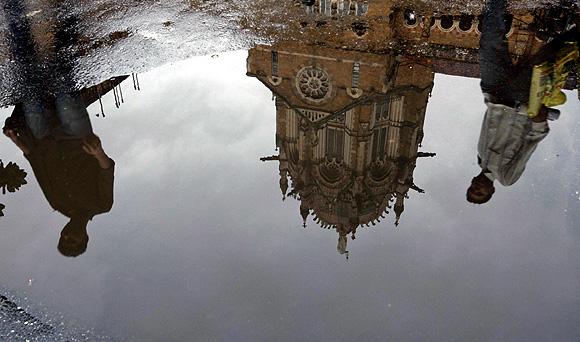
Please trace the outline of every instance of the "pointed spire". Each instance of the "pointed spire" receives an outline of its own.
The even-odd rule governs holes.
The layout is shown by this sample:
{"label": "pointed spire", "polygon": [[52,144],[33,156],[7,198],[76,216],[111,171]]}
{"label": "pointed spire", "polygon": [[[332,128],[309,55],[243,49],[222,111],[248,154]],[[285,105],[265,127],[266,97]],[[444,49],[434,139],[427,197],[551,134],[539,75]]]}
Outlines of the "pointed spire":
{"label": "pointed spire", "polygon": [[394,208],[395,214],[396,212],[396,217],[395,226],[399,226],[400,217],[404,210],[404,200],[405,198],[403,194],[397,193],[396,194],[396,202]]}
{"label": "pointed spire", "polygon": [[303,203],[301,203],[300,208],[300,212],[301,216],[303,219],[303,227],[306,228],[306,222],[309,215],[309,208]]}
{"label": "pointed spire", "polygon": [[339,235],[337,246],[337,252],[342,255],[342,254],[346,254],[347,259],[348,258],[347,243],[347,236],[345,235]]}
{"label": "pointed spire", "polygon": [[287,191],[288,189],[288,184],[287,171],[285,170],[283,170],[279,172],[280,177],[279,182],[280,187],[283,197],[283,201],[285,200]]}

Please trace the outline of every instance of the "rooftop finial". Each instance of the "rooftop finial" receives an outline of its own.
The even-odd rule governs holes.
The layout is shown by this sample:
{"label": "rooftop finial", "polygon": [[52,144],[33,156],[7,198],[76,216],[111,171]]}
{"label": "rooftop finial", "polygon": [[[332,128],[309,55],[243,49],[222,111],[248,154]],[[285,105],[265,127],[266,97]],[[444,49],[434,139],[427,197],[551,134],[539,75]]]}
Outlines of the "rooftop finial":
{"label": "rooftop finial", "polygon": [[399,225],[400,217],[404,210],[404,199],[405,199],[404,195],[397,193],[397,197],[396,202],[394,206],[394,211],[396,215],[395,227]]}
{"label": "rooftop finial", "polygon": [[300,214],[303,219],[303,226],[305,229],[306,225],[306,222],[309,215],[309,208],[303,203],[301,203],[300,208]]}

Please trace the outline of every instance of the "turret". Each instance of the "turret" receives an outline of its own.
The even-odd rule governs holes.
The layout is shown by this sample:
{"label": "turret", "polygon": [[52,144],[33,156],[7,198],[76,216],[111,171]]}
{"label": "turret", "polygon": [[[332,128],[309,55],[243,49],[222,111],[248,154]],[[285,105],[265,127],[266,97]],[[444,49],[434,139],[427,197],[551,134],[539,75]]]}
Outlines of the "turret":
{"label": "turret", "polygon": [[306,222],[309,215],[309,209],[304,202],[301,202],[300,209],[300,214],[303,219],[303,226],[305,229],[306,225]]}
{"label": "turret", "polygon": [[279,183],[280,187],[283,197],[283,201],[285,200],[287,191],[288,189],[288,185],[287,170],[280,170],[279,174],[280,176]]}
{"label": "turret", "polygon": [[404,195],[399,193],[396,193],[396,202],[394,206],[394,211],[396,215],[395,227],[396,226],[398,226],[401,215],[403,213],[404,209]]}

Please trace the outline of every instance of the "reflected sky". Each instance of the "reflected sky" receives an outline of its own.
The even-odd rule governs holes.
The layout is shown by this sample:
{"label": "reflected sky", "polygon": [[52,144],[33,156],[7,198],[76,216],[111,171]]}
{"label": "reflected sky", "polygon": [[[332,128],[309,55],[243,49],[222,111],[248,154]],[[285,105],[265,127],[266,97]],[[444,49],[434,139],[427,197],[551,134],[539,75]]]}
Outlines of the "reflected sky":
{"label": "reflected sky", "polygon": [[[3,285],[106,334],[133,340],[223,339],[260,340],[282,336],[286,339],[374,339],[378,336],[404,340],[457,338],[462,340],[519,339],[529,336],[563,339],[577,335],[578,301],[578,198],[576,121],[574,115],[563,115],[533,158],[524,178],[513,187],[499,189],[494,201],[483,207],[466,203],[464,190],[477,166],[474,152],[483,106],[477,80],[437,75],[426,115],[424,147],[437,152],[437,158],[418,161],[414,177],[427,193],[410,195],[404,218],[397,229],[389,221],[360,231],[350,246],[349,261],[336,253],[336,233],[316,227],[314,223],[303,229],[297,201],[280,200],[277,167],[257,160],[274,149],[275,116],[271,93],[253,78],[245,77],[245,51],[222,54],[219,58],[201,57],[161,67],[141,75],[141,91],[124,90],[125,103],[117,110],[111,97],[103,98],[107,117],[93,120],[95,129],[117,164],[114,208],[109,214],[97,216],[90,225],[91,246],[82,258],[64,260],[55,249],[60,228],[67,221],[47,205],[33,178],[22,190],[5,199],[11,214],[3,218],[4,235],[1,241]],[[15,147],[3,145],[3,155],[26,166]],[[576,103],[563,108],[564,114],[578,111]],[[91,114],[99,112],[97,105],[88,108]],[[451,87],[461,93],[449,94]]]}
{"label": "reflected sky", "polygon": [[[131,76],[121,83],[124,101],[120,105],[111,91],[87,108],[94,132],[100,136],[104,148],[115,161],[114,205],[109,213],[95,216],[88,228],[90,239],[88,251],[79,258],[63,258],[56,249],[60,232],[67,219],[49,206],[23,154],[5,139],[0,148],[3,162],[14,161],[29,174],[20,190],[0,197],[6,208],[0,222],[0,286],[17,299],[27,298],[29,313],[53,323],[90,328],[111,340],[149,341],[208,340],[374,340],[415,341],[575,340],[580,334],[579,248],[580,232],[580,180],[576,174],[580,166],[576,91],[565,91],[570,100],[561,108],[561,119],[550,123],[551,131],[532,156],[523,177],[511,187],[497,187],[493,200],[482,206],[466,202],[464,193],[473,176],[480,171],[477,161],[477,143],[485,107],[478,79],[435,73],[424,117],[421,150],[438,153],[435,158],[418,158],[412,172],[413,181],[426,192],[409,191],[398,227],[392,213],[375,226],[357,228],[356,240],[348,240],[349,258],[337,253],[337,230],[322,229],[309,215],[304,228],[299,199],[281,197],[278,162],[261,163],[259,157],[277,155],[277,105],[271,90],[255,77],[248,77],[250,51],[242,50],[197,57],[152,68],[139,74],[140,90],[134,89]],[[2,121],[12,113],[13,106],[0,110]],[[370,54],[368,60],[388,58]]]}

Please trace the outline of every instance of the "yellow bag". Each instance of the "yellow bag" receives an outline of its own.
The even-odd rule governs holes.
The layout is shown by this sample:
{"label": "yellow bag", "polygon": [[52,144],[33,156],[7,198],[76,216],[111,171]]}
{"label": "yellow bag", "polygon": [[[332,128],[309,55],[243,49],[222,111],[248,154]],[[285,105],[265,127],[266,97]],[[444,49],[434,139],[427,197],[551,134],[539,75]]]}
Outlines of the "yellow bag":
{"label": "yellow bag", "polygon": [[532,118],[538,115],[543,104],[547,107],[552,107],[564,104],[566,101],[566,96],[562,91],[568,77],[575,64],[578,62],[580,56],[578,46],[576,42],[567,42],[563,48],[558,51],[555,57],[555,62],[544,62],[533,67],[528,106],[528,116]]}

